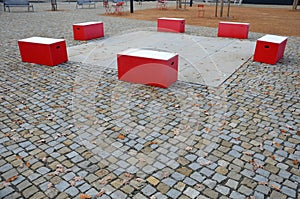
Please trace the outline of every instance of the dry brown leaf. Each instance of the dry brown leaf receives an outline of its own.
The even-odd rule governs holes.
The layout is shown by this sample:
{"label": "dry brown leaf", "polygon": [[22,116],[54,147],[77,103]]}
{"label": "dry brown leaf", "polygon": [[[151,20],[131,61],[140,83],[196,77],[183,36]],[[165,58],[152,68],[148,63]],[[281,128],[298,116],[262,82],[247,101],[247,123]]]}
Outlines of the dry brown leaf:
{"label": "dry brown leaf", "polygon": [[281,192],[281,189],[275,185],[273,184],[270,186],[277,191]]}
{"label": "dry brown leaf", "polygon": [[124,140],[125,138],[126,137],[122,134],[119,134],[118,137],[118,139]]}
{"label": "dry brown leaf", "polygon": [[258,185],[263,185],[267,186],[268,184],[268,182],[266,181],[262,181],[258,182]]}
{"label": "dry brown leaf", "polygon": [[193,148],[189,146],[188,146],[184,149],[187,151],[191,151]]}
{"label": "dry brown leaf", "polygon": [[283,129],[280,129],[280,132],[283,133],[287,133],[287,130]]}
{"label": "dry brown leaf", "polygon": [[297,131],[297,135],[300,136],[300,131]]}
{"label": "dry brown leaf", "polygon": [[180,135],[179,134],[179,129],[174,129],[173,134],[176,136]]}
{"label": "dry brown leaf", "polygon": [[139,182],[144,182],[144,179],[140,178],[136,178],[136,181]]}
{"label": "dry brown leaf", "polygon": [[80,176],[76,176],[72,179],[75,181],[81,181],[83,178]]}
{"label": "dry brown leaf", "polygon": [[277,142],[273,142],[274,145],[278,147],[282,146]]}
{"label": "dry brown leaf", "polygon": [[112,181],[112,176],[106,176],[106,177],[98,181],[100,184],[107,184],[111,179]]}
{"label": "dry brown leaf", "polygon": [[213,163],[212,161],[207,161],[199,164],[202,166],[207,166]]}
{"label": "dry brown leaf", "polygon": [[12,135],[10,133],[6,133],[4,137],[10,137]]}
{"label": "dry brown leaf", "polygon": [[47,186],[49,190],[51,187],[53,187],[53,184],[51,183],[50,182]]}
{"label": "dry brown leaf", "polygon": [[300,164],[299,163],[299,162],[296,158],[294,161],[293,159],[293,164],[296,165]]}
{"label": "dry brown leaf", "polygon": [[195,185],[196,188],[201,189],[203,185],[198,183]]}
{"label": "dry brown leaf", "polygon": [[255,154],[253,152],[245,151],[243,151],[243,154],[250,156],[253,156]]}
{"label": "dry brown leaf", "polygon": [[207,133],[210,131],[210,128],[206,127],[205,130]]}
{"label": "dry brown leaf", "polygon": [[72,187],[75,186],[76,183],[75,180],[71,180],[70,184]]}
{"label": "dry brown leaf", "polygon": [[29,167],[30,167],[31,164],[28,162],[26,162],[26,166]]}
{"label": "dry brown leaf", "polygon": [[275,155],[271,155],[270,157],[275,160],[276,160],[276,156]]}
{"label": "dry brown leaf", "polygon": [[124,176],[128,178],[133,178],[133,175],[129,173],[125,173]]}
{"label": "dry brown leaf", "polygon": [[162,172],[162,177],[165,178],[166,178],[170,175],[169,172],[165,171]]}
{"label": "dry brown leaf", "polygon": [[152,199],[156,199],[156,197],[157,196],[153,195],[149,198]]}
{"label": "dry brown leaf", "polygon": [[42,160],[43,162],[47,162],[47,157],[43,157]]}
{"label": "dry brown leaf", "polygon": [[16,159],[18,160],[21,159],[19,160],[23,159],[23,157],[18,155],[16,155]]}
{"label": "dry brown leaf", "polygon": [[236,141],[240,141],[240,137],[236,137],[235,139]]}
{"label": "dry brown leaf", "polygon": [[92,197],[92,196],[85,194],[80,194],[80,199],[91,199]]}
{"label": "dry brown leaf", "polygon": [[10,182],[14,181],[18,178],[17,174],[16,176],[11,177],[6,180],[6,182]]}
{"label": "dry brown leaf", "polygon": [[96,194],[96,197],[101,197],[104,193],[105,195],[105,190],[104,189],[100,189],[102,190]]}

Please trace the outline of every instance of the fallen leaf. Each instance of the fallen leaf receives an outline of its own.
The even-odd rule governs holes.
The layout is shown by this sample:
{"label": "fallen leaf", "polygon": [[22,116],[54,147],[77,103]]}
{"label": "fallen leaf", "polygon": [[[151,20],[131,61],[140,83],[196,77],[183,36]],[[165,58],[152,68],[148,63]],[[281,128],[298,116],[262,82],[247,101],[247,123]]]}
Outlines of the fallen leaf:
{"label": "fallen leaf", "polygon": [[299,162],[296,158],[294,161],[293,159],[293,164],[296,165],[300,164],[299,163]]}
{"label": "fallen leaf", "polygon": [[236,141],[240,141],[240,137],[236,137],[235,139]]}
{"label": "fallen leaf", "polygon": [[280,129],[280,132],[283,133],[287,133],[287,130],[283,129]]}
{"label": "fallen leaf", "polygon": [[270,186],[277,191],[281,192],[281,189],[275,185],[273,184]]}
{"label": "fallen leaf", "polygon": [[106,176],[106,177],[98,181],[100,184],[107,184],[111,179],[112,181],[112,176]]}
{"label": "fallen leaf", "polygon": [[205,130],[207,133],[210,131],[210,128],[206,127]]}
{"label": "fallen leaf", "polygon": [[268,184],[268,182],[266,181],[262,181],[258,182],[258,185],[263,185],[267,186]]}
{"label": "fallen leaf", "polygon": [[165,178],[166,178],[170,175],[169,172],[165,171],[162,172],[162,177]]}
{"label": "fallen leaf", "polygon": [[243,150],[243,154],[250,156],[254,155],[254,152],[244,151]]}
{"label": "fallen leaf", "polygon": [[136,178],[136,181],[139,182],[143,182],[145,180],[141,178]]}
{"label": "fallen leaf", "polygon": [[129,173],[125,173],[124,176],[128,178],[133,178],[133,175]]}
{"label": "fallen leaf", "polygon": [[104,189],[100,189],[102,190],[96,194],[96,197],[101,197],[104,193],[105,195],[105,190]]}
{"label": "fallen leaf", "polygon": [[271,155],[270,157],[275,160],[276,160],[276,156],[275,155]]}
{"label": "fallen leaf", "polygon": [[202,166],[207,166],[213,163],[212,161],[207,161],[199,164]]}
{"label": "fallen leaf", "polygon": [[191,151],[193,148],[189,146],[188,146],[184,149],[187,151]]}
{"label": "fallen leaf", "polygon": [[71,180],[70,184],[72,187],[75,186],[76,183],[75,180]]}
{"label": "fallen leaf", "polygon": [[153,195],[149,198],[152,199],[156,199],[156,197],[157,196]]}
{"label": "fallen leaf", "polygon": [[18,155],[16,155],[16,159],[23,159],[23,157]]}
{"label": "fallen leaf", "polygon": [[10,182],[14,181],[18,178],[17,174],[16,176],[11,177],[6,180],[6,182]]}
{"label": "fallen leaf", "polygon": [[72,179],[74,179],[74,181],[81,181],[83,178],[80,176],[76,176]]}
{"label": "fallen leaf", "polygon": [[43,162],[47,162],[47,157],[43,157],[42,160]]}
{"label": "fallen leaf", "polygon": [[80,194],[80,199],[91,199],[92,197],[92,196],[85,194]]}
{"label": "fallen leaf", "polygon": [[26,162],[26,166],[29,167],[30,167],[31,164],[28,162]]}
{"label": "fallen leaf", "polygon": [[51,183],[50,182],[47,186],[49,190],[51,187],[53,187],[53,184]]}
{"label": "fallen leaf", "polygon": [[297,135],[300,136],[300,131],[297,131]]}
{"label": "fallen leaf", "polygon": [[119,134],[118,137],[118,139],[124,140],[125,138],[126,137],[122,134]]}
{"label": "fallen leaf", "polygon": [[277,142],[273,142],[274,145],[278,147],[282,146]]}
{"label": "fallen leaf", "polygon": [[179,129],[174,129],[173,134],[176,136],[180,135],[179,134]]}

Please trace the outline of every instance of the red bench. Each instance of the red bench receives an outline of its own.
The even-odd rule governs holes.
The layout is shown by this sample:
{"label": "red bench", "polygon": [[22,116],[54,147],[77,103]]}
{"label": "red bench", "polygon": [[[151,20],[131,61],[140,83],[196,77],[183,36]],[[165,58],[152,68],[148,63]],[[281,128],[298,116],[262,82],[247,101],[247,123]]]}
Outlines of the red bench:
{"label": "red bench", "polygon": [[266,63],[271,64],[276,64],[283,56],[287,41],[287,37],[272,35],[265,35],[257,40],[253,59],[254,61]]}
{"label": "red bench", "polygon": [[23,39],[18,41],[19,48],[21,56],[23,62],[26,62],[40,64],[50,66],[54,66],[64,62],[67,62],[68,60],[67,52],[66,47],[66,43],[64,39],[58,39],[39,37],[30,37],[32,38]]}
{"label": "red bench", "polygon": [[219,22],[218,27],[218,37],[224,37],[233,38],[246,39],[248,38],[249,26],[250,25],[249,23],[231,22]]}
{"label": "red bench", "polygon": [[177,18],[168,18],[162,17],[164,18],[158,18],[157,25],[157,29],[158,31],[167,32],[176,32],[181,33],[185,32],[185,19]]}
{"label": "red bench", "polygon": [[104,31],[103,22],[83,22],[85,23],[81,23],[73,24],[73,30],[74,40],[90,40],[92,39],[104,37]]}
{"label": "red bench", "polygon": [[117,57],[118,69],[118,79],[127,82],[143,84],[165,88],[169,87],[173,83],[178,80],[178,54],[174,53],[165,52],[149,50],[137,49],[131,49],[118,53]]}

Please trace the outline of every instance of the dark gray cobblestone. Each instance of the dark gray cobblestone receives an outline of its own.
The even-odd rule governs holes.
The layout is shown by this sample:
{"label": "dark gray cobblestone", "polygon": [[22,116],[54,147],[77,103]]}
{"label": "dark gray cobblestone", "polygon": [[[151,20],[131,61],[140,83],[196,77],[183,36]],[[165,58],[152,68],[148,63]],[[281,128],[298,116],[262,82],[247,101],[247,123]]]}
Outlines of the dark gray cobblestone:
{"label": "dark gray cobblestone", "polygon": [[[75,9],[75,3],[59,3],[57,12],[50,12],[48,4],[34,3],[35,13],[14,11],[10,13],[0,12],[0,35],[0,110],[0,198],[79,198],[80,194],[95,196],[101,191],[106,192],[101,198],[149,198],[154,195],[159,198],[242,198],[254,196],[256,198],[298,198],[300,177],[299,171],[300,151],[299,143],[300,113],[299,94],[300,39],[296,37],[289,37],[284,58],[275,65],[270,65],[248,61],[218,88],[212,88],[202,85],[177,82],[168,89],[164,89],[124,83],[117,81],[117,71],[73,62],[69,62],[53,67],[49,67],[21,62],[17,40],[33,36],[40,36],[66,39],[68,47],[87,43],[82,41],[73,41],[72,24],[79,22],[102,20],[105,25],[105,39],[136,30],[156,30],[156,22],[130,20],[98,15],[105,12],[100,2],[95,9]],[[214,36],[218,30],[214,28],[186,26],[186,34],[206,36]],[[254,40],[265,34],[250,33],[250,40]],[[154,7],[154,3],[145,2],[143,6]]]}

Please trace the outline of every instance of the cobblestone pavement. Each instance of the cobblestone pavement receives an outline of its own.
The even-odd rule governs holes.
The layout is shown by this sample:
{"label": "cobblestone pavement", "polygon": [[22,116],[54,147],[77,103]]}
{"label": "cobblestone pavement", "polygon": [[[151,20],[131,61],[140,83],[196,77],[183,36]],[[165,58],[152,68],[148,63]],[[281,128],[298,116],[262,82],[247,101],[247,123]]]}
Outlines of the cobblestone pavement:
{"label": "cobblestone pavement", "polygon": [[[65,38],[69,47],[84,43],[80,41],[73,41],[72,23],[101,20],[105,23],[105,38],[134,29],[142,29],[155,26],[155,22],[128,20],[98,15],[104,11],[99,2],[96,9],[75,9],[75,4],[62,3],[58,5],[59,12],[51,12],[48,3],[34,4],[35,13],[23,12],[22,8],[16,8],[10,13],[5,13],[0,8],[0,43],[1,47],[0,60],[1,73],[0,94],[0,153],[0,198],[133,198],[138,199],[153,198],[298,198],[300,175],[299,171],[300,151],[299,138],[300,134],[299,127],[300,114],[299,93],[300,38],[289,37],[284,57],[275,65],[257,63],[250,60],[231,76],[222,86],[215,88],[178,81],[167,89],[135,85],[117,81],[117,71],[74,62],[69,62],[53,67],[49,67],[21,62],[16,40],[34,36],[40,36],[56,38]],[[186,26],[186,34],[209,36],[215,36],[216,30],[212,28]],[[250,33],[250,40],[255,40],[263,34]]]}

